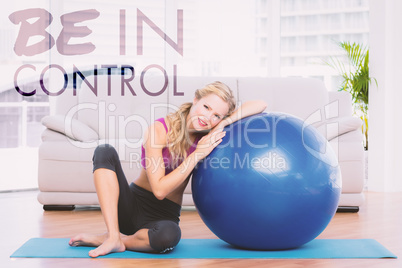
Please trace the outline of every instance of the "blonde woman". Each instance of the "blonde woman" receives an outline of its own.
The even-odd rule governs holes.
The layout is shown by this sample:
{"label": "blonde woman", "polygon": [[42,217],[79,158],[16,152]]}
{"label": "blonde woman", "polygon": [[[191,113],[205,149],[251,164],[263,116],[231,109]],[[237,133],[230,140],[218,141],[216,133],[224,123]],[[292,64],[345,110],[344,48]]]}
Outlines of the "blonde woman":
{"label": "blonde woman", "polygon": [[69,242],[70,246],[93,246],[97,248],[89,252],[89,256],[96,257],[114,252],[121,252],[127,250],[146,252],[163,253],[171,250],[180,242],[181,234],[179,226],[179,219],[183,194],[192,172],[197,163],[208,155],[222,140],[225,135],[224,127],[244,117],[261,112],[267,107],[264,101],[252,101],[244,103],[239,109],[235,110],[236,103],[232,92],[229,87],[220,82],[214,82],[201,89],[196,90],[193,102],[184,104],[175,112],[154,122],[145,133],[142,151],[142,169],[138,178],[129,185],[124,175],[116,150],[111,145],[101,145],[96,148],[93,156],[94,172],[94,181],[101,209],[107,229],[107,233],[101,235],[81,234],[74,237]]}

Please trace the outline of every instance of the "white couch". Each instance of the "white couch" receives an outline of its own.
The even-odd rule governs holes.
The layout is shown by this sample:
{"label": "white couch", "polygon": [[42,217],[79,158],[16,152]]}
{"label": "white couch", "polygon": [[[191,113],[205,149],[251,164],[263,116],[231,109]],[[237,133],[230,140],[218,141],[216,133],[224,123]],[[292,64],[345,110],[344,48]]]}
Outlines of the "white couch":
{"label": "white couch", "polygon": [[[44,118],[42,122],[47,127],[42,136],[42,142],[39,149],[39,172],[38,176],[40,193],[38,199],[45,209],[73,209],[75,205],[97,205],[98,201],[92,178],[92,155],[95,147],[101,143],[110,143],[117,149],[128,181],[132,181],[138,176],[140,169],[140,159],[141,137],[146,127],[157,118],[162,117],[186,101],[192,101],[194,90],[216,80],[222,81],[231,87],[240,102],[253,99],[263,99],[268,103],[267,112],[272,111],[285,112],[299,117],[314,125],[326,136],[337,153],[342,173],[342,193],[339,206],[349,208],[355,211],[364,203],[363,187],[364,183],[364,151],[362,143],[361,120],[352,116],[351,96],[345,92],[328,92],[321,81],[308,78],[205,77],[167,77],[148,77],[142,81],[143,89],[139,77],[130,82],[135,95],[125,86],[124,97],[121,90],[121,75],[104,76],[99,74],[98,81],[97,96],[84,82],[74,97],[71,89],[67,90],[52,102],[53,114]],[[190,183],[185,192],[183,206],[193,206]],[[94,77],[86,79],[92,84]]]}

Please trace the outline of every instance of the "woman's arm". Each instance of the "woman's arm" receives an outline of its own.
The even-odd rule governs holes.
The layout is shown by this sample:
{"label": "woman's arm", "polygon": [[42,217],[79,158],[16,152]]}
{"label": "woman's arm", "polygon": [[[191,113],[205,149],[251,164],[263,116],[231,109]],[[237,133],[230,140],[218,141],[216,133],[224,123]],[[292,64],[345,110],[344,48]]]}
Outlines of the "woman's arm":
{"label": "woman's arm", "polygon": [[224,128],[224,127],[233,123],[245,117],[260,113],[264,111],[266,109],[267,105],[265,101],[261,100],[253,100],[251,101],[247,101],[245,102],[237,109],[231,114],[219,123],[214,129],[215,130],[220,128]]}
{"label": "woman's arm", "polygon": [[156,198],[162,200],[169,194],[180,186],[187,178],[191,173],[198,162],[205,157],[221,142],[225,132],[219,130],[204,136],[198,142],[196,150],[186,158],[184,160],[179,166],[167,175],[165,175],[165,169],[162,152],[162,148],[166,145],[166,132],[164,128],[161,124],[156,123],[156,124],[151,125],[145,136],[146,139],[144,143],[146,154],[146,172],[152,191]]}
{"label": "woman's arm", "polygon": [[222,140],[225,135],[223,128],[228,125],[242,118],[255,114],[263,112],[267,106],[264,101],[257,100],[244,102],[241,106],[230,115],[220,122],[209,134],[202,137],[198,142],[196,150],[191,154],[174,170],[167,175],[165,175],[165,168],[162,153],[162,149],[166,144],[166,132],[163,126],[158,123],[152,124],[145,136],[146,139],[144,145],[146,153],[146,173],[153,192],[156,197],[161,200],[165,198],[170,193],[180,186],[187,178],[191,173],[198,162],[207,156]]}

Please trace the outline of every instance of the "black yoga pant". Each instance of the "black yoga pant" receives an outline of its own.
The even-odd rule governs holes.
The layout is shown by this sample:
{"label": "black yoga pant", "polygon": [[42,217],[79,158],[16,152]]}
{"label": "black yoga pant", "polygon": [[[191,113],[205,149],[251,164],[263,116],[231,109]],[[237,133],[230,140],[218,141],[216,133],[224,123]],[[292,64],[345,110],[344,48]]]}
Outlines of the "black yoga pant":
{"label": "black yoga pant", "polygon": [[158,200],[153,193],[140,187],[133,183],[129,185],[123,172],[117,152],[111,145],[104,144],[98,146],[95,150],[93,158],[93,171],[100,168],[105,168],[113,171],[116,173],[119,185],[118,217],[120,232],[126,235],[131,235],[142,229],[149,229],[148,234],[151,247],[156,251],[163,253],[171,250],[179,243],[181,236],[181,231],[179,227],[179,221],[181,206],[174,202],[165,198],[164,200]]}

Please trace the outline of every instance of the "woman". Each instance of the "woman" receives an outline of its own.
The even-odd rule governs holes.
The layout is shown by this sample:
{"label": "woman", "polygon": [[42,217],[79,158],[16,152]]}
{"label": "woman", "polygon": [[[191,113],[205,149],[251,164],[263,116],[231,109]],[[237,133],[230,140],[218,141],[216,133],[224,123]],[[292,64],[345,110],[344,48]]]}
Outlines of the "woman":
{"label": "woman", "polygon": [[156,121],[146,130],[142,151],[142,169],[139,177],[129,185],[123,173],[117,153],[114,148],[108,145],[101,145],[96,148],[93,159],[94,165],[94,181],[103,216],[107,227],[107,233],[100,235],[81,234],[74,237],[69,242],[70,246],[94,246],[98,248],[89,251],[89,256],[96,257],[114,252],[121,252],[127,250],[146,252],[166,252],[173,249],[178,243],[181,237],[181,232],[178,225],[183,194],[191,174],[197,163],[208,155],[222,140],[225,135],[223,128],[243,117],[262,112],[266,107],[265,101],[252,101],[244,103],[240,108],[235,111],[235,100],[232,92],[229,87],[220,82],[214,82],[195,92],[195,97],[192,103],[184,103],[178,111]]}

